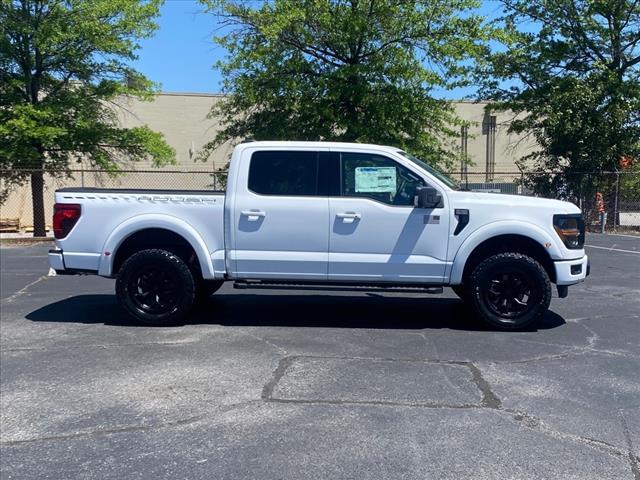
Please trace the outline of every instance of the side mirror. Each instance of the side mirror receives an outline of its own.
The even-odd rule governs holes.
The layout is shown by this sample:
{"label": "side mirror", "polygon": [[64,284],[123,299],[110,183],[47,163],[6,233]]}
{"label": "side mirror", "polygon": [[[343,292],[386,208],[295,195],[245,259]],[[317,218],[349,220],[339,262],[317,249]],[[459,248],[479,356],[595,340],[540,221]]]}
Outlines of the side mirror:
{"label": "side mirror", "polygon": [[419,208],[434,208],[442,206],[442,197],[436,188],[424,186],[420,186],[416,188],[416,197],[415,206]]}

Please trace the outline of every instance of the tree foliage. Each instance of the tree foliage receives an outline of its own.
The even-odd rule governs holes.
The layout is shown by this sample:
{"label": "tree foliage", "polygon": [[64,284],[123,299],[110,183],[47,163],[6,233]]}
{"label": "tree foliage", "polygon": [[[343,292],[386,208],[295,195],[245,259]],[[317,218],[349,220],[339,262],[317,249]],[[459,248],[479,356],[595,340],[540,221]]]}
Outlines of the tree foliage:
{"label": "tree foliage", "polygon": [[453,127],[457,121],[450,103],[433,97],[433,90],[465,85],[467,79],[469,62],[483,52],[491,32],[480,17],[472,12],[480,3],[476,0],[277,0],[261,2],[224,0],[202,0],[209,11],[219,15],[223,24],[222,34],[214,40],[228,51],[228,56],[218,64],[224,76],[224,92],[230,96],[215,107],[211,115],[222,119],[223,128],[208,146],[210,150],[229,140],[257,139],[357,141],[389,144],[405,148],[435,164],[450,165],[455,155],[445,144],[455,133]]}
{"label": "tree foliage", "polygon": [[159,13],[160,0],[0,0],[0,169],[4,170],[3,179],[6,185],[22,184],[31,178],[34,213],[34,235],[44,235],[43,178],[39,171],[28,174],[18,169],[41,169],[52,175],[66,175],[72,162],[82,159],[99,168],[115,172],[120,162],[151,158],[157,165],[174,162],[174,154],[161,135],[146,127],[122,128],[118,126],[117,98],[131,96],[150,100],[153,90],[152,83],[128,65],[134,58],[138,39],[150,36],[157,26],[153,20]]}
{"label": "tree foliage", "polygon": [[[606,190],[607,186],[593,180],[599,177],[605,184],[616,179],[616,175],[598,176],[601,172],[622,171],[621,158],[631,159],[624,168],[638,171],[640,160],[640,2],[636,0],[502,0],[508,14],[504,19],[509,40],[504,51],[493,54],[481,72],[484,78],[493,78],[483,91],[497,100],[495,108],[512,110],[522,115],[511,126],[512,131],[533,134],[540,148],[523,160],[524,166],[532,171],[527,182],[539,192],[551,194],[563,193],[568,197],[592,195],[596,189]],[[596,175],[584,175],[585,171]]]}

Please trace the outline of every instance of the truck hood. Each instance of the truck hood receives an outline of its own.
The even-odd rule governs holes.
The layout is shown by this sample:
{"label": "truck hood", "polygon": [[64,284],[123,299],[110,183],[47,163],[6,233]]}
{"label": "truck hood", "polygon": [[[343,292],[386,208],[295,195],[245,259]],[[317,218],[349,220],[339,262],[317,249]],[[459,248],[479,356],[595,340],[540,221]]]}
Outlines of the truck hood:
{"label": "truck hood", "polygon": [[559,200],[529,196],[479,192],[457,191],[452,191],[449,195],[454,207],[462,204],[477,205],[496,206],[496,208],[516,208],[537,209],[551,211],[558,214],[570,214],[581,213],[581,211],[574,203]]}

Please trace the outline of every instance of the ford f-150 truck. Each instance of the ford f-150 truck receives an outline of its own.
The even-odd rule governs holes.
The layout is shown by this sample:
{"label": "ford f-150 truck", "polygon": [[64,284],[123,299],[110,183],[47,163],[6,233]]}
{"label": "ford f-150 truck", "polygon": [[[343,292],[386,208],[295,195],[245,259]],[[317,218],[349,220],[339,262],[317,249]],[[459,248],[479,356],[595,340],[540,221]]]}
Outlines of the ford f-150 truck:
{"label": "ford f-150 truck", "polygon": [[142,323],[160,325],[184,322],[194,302],[209,296],[228,280],[244,288],[305,286],[434,292],[448,285],[489,324],[504,329],[521,328],[540,319],[550,304],[553,282],[560,297],[567,297],[568,286],[583,281],[590,271],[584,248],[584,223],[579,208],[568,202],[531,197],[464,191],[454,181],[419,159],[395,147],[359,144],[312,142],[248,142],[236,146],[231,158],[226,192],[202,191],[65,188],[56,191],[53,224],[57,248],[49,252],[49,264],[59,274],[93,274],[116,279],[116,296],[126,311]]}

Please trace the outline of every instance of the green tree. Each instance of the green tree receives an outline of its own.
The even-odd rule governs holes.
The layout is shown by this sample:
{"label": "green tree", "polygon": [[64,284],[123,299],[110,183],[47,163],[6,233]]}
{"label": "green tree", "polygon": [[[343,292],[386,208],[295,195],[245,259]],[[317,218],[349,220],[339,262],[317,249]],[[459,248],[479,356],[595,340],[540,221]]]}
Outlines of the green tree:
{"label": "green tree", "polygon": [[[602,172],[619,172],[622,157],[634,159],[636,172],[640,161],[640,2],[636,0],[502,0],[508,14],[504,18],[509,40],[504,51],[492,55],[481,71],[484,78],[493,78],[483,91],[498,101],[492,108],[513,110],[521,115],[511,124],[511,130],[520,133],[528,132],[535,137],[539,148],[522,161],[524,167],[531,170],[526,182],[538,192],[551,195],[563,195],[568,198],[592,198],[596,190],[606,193],[612,192],[616,175],[598,175]],[[627,182],[631,189],[638,182]]]}
{"label": "green tree", "polygon": [[229,53],[218,65],[224,76],[223,90],[229,96],[215,106],[210,115],[221,119],[223,128],[207,146],[203,155],[225,142],[245,139],[357,141],[389,144],[404,148],[434,164],[450,166],[456,155],[446,144],[457,132],[454,127],[458,122],[450,102],[434,98],[433,91],[466,85],[470,62],[482,53],[491,34],[482,17],[474,13],[480,3],[476,0],[275,0],[262,2],[223,0],[202,0],[208,11],[217,14],[223,23],[222,34],[214,40]]}
{"label": "green tree", "polygon": [[[55,176],[69,175],[70,162],[85,159],[95,166],[116,173],[120,161],[152,158],[156,164],[173,163],[175,155],[161,135],[145,127],[125,129],[117,126],[117,100],[123,96],[151,99],[153,84],[127,64],[135,58],[138,39],[150,36],[157,27],[153,20],[159,13],[160,0],[0,0],[0,167],[5,185],[12,186],[31,182],[34,219],[34,236],[45,236],[45,226],[43,194],[44,183],[43,171]],[[31,174],[18,169],[34,169]]]}

